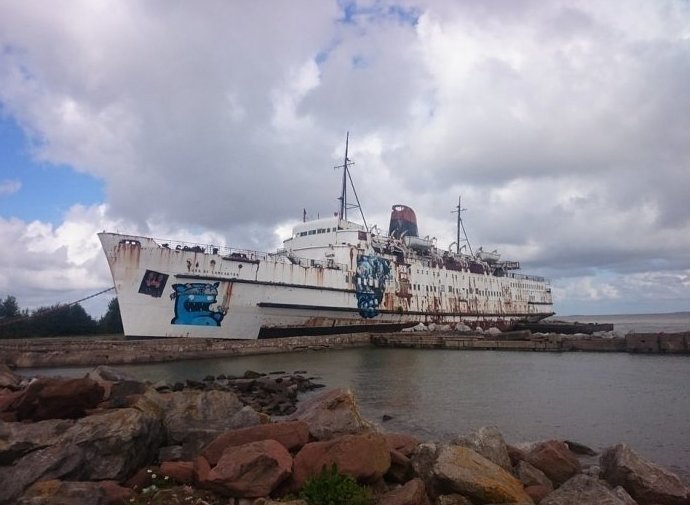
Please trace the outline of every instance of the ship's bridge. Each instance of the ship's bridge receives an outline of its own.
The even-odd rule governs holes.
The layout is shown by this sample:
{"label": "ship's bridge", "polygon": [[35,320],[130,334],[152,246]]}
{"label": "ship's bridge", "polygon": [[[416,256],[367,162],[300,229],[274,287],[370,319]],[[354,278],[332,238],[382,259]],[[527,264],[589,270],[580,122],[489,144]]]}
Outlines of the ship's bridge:
{"label": "ship's bridge", "polygon": [[292,237],[282,242],[286,251],[300,251],[300,256],[308,257],[319,259],[324,257],[325,249],[333,250],[334,247],[342,246],[357,245],[368,238],[368,234],[364,226],[334,217],[331,217],[300,223],[294,227]]}

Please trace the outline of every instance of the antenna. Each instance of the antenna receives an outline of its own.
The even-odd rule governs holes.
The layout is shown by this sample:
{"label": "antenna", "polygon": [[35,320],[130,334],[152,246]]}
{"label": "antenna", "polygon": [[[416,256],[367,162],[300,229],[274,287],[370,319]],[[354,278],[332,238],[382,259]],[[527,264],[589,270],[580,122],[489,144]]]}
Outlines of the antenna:
{"label": "antenna", "polygon": [[[356,208],[359,209],[365,228],[368,229],[361,205],[349,170],[349,167],[355,163],[348,158],[349,140],[349,130],[346,135],[346,145],[343,165],[333,167],[337,169],[343,168],[341,195],[338,199],[340,202],[340,209],[338,214],[339,220],[347,220],[347,210]],[[349,182],[356,200],[356,204],[348,204],[347,199],[347,182]]]}
{"label": "antenna", "polygon": [[460,245],[461,241],[460,236],[460,231],[462,231],[464,238],[461,242],[465,242],[469,250],[471,255],[474,255],[461,217],[462,212],[468,209],[462,208],[461,201],[461,195],[458,199],[458,204],[455,210],[450,213],[457,213],[457,237],[455,245],[456,245],[456,254],[459,254],[462,248]]}

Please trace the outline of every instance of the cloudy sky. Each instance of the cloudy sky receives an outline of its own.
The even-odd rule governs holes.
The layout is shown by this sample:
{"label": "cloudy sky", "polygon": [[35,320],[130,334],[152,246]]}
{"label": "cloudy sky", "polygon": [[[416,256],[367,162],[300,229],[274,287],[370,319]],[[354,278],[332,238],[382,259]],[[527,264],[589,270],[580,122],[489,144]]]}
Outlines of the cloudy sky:
{"label": "cloudy sky", "polygon": [[[690,309],[690,9],[689,0],[569,1],[562,0],[304,1],[278,2],[74,0],[53,2],[0,0],[0,296],[15,295],[23,308],[71,301],[113,285],[95,234],[104,229],[266,250],[275,248],[306,208],[311,217],[328,215],[338,208],[339,173],[332,168],[342,160],[346,130],[351,132],[352,173],[368,221],[386,229],[391,204],[405,203],[416,209],[422,235],[435,236],[443,247],[455,239],[454,207],[462,194],[465,224],[473,247],[498,248],[506,258],[520,260],[524,271],[552,278],[557,312],[563,315],[679,311]],[[96,300],[84,305],[95,314],[108,302]]]}

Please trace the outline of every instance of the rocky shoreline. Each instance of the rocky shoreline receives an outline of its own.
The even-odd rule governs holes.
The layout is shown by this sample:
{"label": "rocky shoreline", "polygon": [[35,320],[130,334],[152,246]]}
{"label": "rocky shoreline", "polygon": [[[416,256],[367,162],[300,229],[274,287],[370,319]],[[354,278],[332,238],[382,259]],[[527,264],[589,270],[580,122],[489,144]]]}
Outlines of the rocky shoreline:
{"label": "rocky shoreline", "polygon": [[0,505],[83,505],[176,503],[198,505],[269,505],[273,503],[315,505],[297,498],[307,482],[331,465],[369,489],[372,505],[482,505],[508,503],[554,505],[675,505],[690,504],[690,490],[672,473],[649,462],[622,443],[598,453],[576,442],[553,440],[507,445],[497,428],[487,427],[446,442],[422,441],[408,434],[385,432],[361,416],[351,391],[326,390],[298,403],[298,394],[320,388],[304,371],[263,373],[248,371],[240,377],[219,376],[170,384],[141,382],[103,365],[79,379],[47,378],[24,378],[0,365]]}

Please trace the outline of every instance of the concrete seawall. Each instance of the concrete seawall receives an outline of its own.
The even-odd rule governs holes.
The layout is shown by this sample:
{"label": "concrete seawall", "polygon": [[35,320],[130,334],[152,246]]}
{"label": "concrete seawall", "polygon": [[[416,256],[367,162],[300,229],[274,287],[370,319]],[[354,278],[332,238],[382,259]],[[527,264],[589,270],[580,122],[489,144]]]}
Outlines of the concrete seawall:
{"label": "concrete seawall", "polygon": [[0,340],[0,363],[18,367],[47,367],[133,364],[260,354],[293,352],[371,346],[391,348],[522,351],[547,352],[621,352],[655,354],[690,354],[690,332],[667,334],[630,334],[623,338],[602,338],[587,336],[573,338],[560,335],[534,336],[528,331],[485,337],[447,332],[418,332],[383,334],[367,333],[251,340],[227,340],[186,338],[139,340],[97,337]]}
{"label": "concrete seawall", "polygon": [[105,339],[96,337],[73,339],[65,338],[0,340],[0,362],[19,367],[40,367],[106,365],[145,363],[259,354],[294,352],[310,350],[338,349],[370,345],[370,334],[341,334],[328,336],[295,337],[255,340],[230,340],[183,338],[141,340]]}
{"label": "concrete seawall", "polygon": [[522,336],[512,339],[506,339],[501,336],[478,338],[477,336],[423,332],[417,333],[383,334],[371,335],[371,344],[380,347],[428,349],[486,350],[536,351],[545,352],[621,352],[655,354],[690,354],[690,332],[667,334],[629,334],[624,337],[606,338],[587,336],[572,338],[561,335],[537,336]]}

